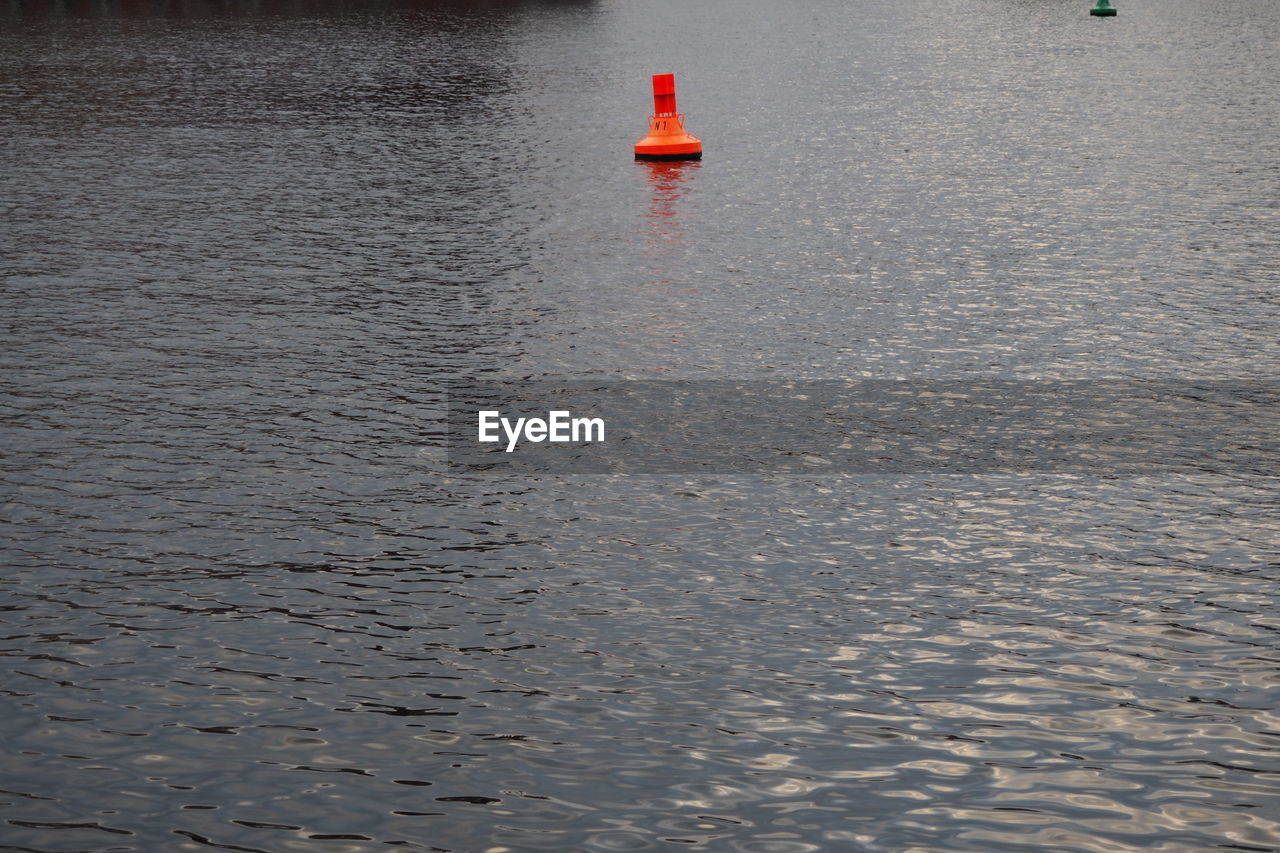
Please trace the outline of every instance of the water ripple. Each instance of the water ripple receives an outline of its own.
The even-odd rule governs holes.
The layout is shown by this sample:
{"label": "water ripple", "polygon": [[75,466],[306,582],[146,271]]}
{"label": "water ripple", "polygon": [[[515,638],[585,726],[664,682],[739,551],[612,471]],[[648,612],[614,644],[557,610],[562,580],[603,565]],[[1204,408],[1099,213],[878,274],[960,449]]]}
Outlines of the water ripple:
{"label": "water ripple", "polygon": [[[1265,2],[1132,8],[1103,23],[1057,3],[970,9],[957,3],[795,10],[759,2],[727,19],[712,3],[663,13],[611,2],[316,2],[279,5],[11,4],[0,9],[0,215],[5,219],[0,408],[5,569],[0,575],[1,847],[18,850],[470,850],[1001,851],[1280,850],[1276,482],[1271,472],[626,477],[495,477],[446,469],[441,451],[444,380],[465,377],[1118,377],[1275,379],[1276,18]],[[652,168],[626,159],[647,109],[643,78],[660,42],[679,66],[684,108],[709,147],[703,163]],[[761,104],[789,118],[762,134]]]}

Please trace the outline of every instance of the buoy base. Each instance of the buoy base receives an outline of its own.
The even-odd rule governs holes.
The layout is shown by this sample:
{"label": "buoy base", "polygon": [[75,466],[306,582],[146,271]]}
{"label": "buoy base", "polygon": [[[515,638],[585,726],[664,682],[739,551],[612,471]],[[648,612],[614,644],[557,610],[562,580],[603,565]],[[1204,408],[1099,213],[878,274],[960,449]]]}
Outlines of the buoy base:
{"label": "buoy base", "polygon": [[697,138],[687,133],[683,126],[683,116],[676,114],[659,114],[650,117],[649,133],[634,145],[634,152],[637,159],[677,160],[682,159],[700,159],[702,151],[702,142]]}
{"label": "buoy base", "polygon": [[634,156],[636,160],[659,161],[694,160],[700,160],[702,156],[702,152],[666,154],[660,154],[642,153],[637,151]]}
{"label": "buoy base", "polygon": [[1090,10],[1090,14],[1094,16],[1114,16],[1117,14],[1117,10],[1113,8],[1103,9],[1099,9],[1095,8]]}

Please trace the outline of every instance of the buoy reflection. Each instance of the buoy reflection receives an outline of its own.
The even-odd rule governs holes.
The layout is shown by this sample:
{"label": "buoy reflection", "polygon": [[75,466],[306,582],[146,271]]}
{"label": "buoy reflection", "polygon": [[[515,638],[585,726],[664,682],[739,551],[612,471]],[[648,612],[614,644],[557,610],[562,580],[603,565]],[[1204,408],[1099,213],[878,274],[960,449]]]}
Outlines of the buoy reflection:
{"label": "buoy reflection", "polygon": [[683,243],[683,230],[680,222],[679,209],[681,200],[688,193],[693,177],[702,165],[697,161],[636,161],[637,167],[646,170],[651,190],[650,208],[647,214],[650,238],[655,242]]}

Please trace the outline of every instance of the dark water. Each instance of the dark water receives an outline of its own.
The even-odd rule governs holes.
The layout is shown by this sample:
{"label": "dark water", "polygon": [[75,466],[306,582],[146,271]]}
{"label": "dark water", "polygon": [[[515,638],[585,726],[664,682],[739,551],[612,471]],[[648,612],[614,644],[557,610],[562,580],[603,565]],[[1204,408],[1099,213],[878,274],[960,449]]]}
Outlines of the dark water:
{"label": "dark water", "polygon": [[[0,849],[54,851],[260,850],[1179,851],[1280,849],[1277,472],[1254,465],[1197,470],[494,476],[445,465],[439,434],[449,380],[973,379],[1272,382],[1280,352],[1280,20],[1271,1],[1120,3],[1116,19],[1091,19],[1087,2],[868,2],[42,3],[0,3],[4,568],[0,578]],[[630,159],[649,112],[648,74],[672,71],[702,163],[646,166]]]}

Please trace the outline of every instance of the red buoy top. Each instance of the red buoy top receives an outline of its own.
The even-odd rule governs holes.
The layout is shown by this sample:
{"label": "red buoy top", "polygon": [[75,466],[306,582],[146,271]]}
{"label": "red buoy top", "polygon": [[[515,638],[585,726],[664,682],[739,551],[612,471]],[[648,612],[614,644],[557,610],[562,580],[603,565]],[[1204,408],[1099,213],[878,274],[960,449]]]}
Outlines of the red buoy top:
{"label": "red buoy top", "polygon": [[653,75],[654,109],[655,115],[662,116],[676,114],[676,106],[674,74],[661,74]]}

